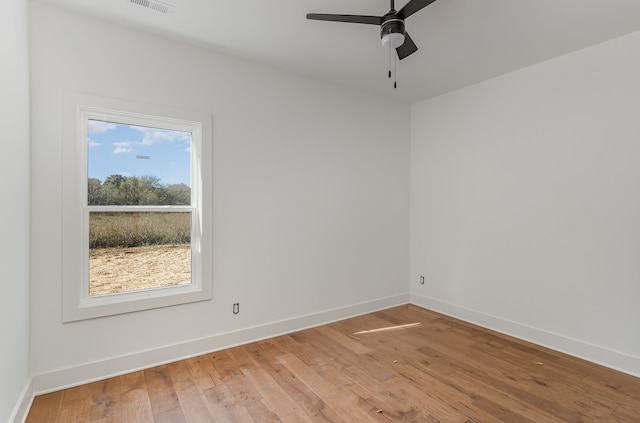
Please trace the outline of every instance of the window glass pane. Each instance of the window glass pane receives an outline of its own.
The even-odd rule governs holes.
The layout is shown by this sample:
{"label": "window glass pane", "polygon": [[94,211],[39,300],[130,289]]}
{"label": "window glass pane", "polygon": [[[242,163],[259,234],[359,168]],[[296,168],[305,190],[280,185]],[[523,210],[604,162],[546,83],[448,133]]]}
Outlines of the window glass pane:
{"label": "window glass pane", "polygon": [[89,292],[91,296],[187,284],[191,283],[191,212],[89,212]]}
{"label": "window glass pane", "polygon": [[87,123],[88,179],[88,205],[191,205],[191,150],[192,134],[188,132],[176,131],[89,119]]}

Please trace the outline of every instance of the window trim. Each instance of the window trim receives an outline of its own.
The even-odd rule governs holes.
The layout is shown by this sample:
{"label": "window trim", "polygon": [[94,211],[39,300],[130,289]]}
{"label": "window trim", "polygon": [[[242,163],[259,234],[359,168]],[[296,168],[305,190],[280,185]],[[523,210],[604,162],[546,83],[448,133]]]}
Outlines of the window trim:
{"label": "window trim", "polygon": [[[67,92],[63,94],[63,161],[63,193],[62,200],[63,220],[62,224],[63,322],[70,322],[212,299],[212,172],[211,119],[208,115],[166,106],[141,104],[125,101]],[[191,206],[169,206],[173,210],[192,211],[192,284],[148,289],[96,296],[89,296],[88,266],[89,250],[87,243],[89,211],[113,210],[113,207],[87,206],[87,167],[88,163],[87,128],[86,122],[90,119],[181,131],[192,132],[191,186],[192,200]],[[117,206],[117,211],[168,211],[168,206]]]}

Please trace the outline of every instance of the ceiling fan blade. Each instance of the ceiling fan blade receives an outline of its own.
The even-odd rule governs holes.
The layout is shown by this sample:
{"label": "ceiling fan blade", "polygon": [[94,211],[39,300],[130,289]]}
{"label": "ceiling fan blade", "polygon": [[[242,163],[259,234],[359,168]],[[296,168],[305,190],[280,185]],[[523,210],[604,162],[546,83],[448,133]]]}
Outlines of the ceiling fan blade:
{"label": "ceiling fan blade", "polygon": [[308,13],[306,16],[307,19],[314,20],[330,21],[339,22],[356,23],[377,25],[381,25],[383,18],[375,16],[355,15],[327,14]]}
{"label": "ceiling fan blade", "polygon": [[405,19],[427,6],[436,1],[437,0],[410,0],[397,14],[398,18]]}
{"label": "ceiling fan blade", "polygon": [[412,54],[418,50],[418,48],[411,38],[408,33],[405,33],[405,41],[400,47],[396,48],[397,53],[400,61],[401,60]]}

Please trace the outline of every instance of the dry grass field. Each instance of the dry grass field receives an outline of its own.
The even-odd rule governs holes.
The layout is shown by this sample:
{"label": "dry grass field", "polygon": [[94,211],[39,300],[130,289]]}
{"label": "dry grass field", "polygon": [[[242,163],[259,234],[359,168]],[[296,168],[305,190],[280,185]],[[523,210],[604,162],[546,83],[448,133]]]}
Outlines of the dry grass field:
{"label": "dry grass field", "polygon": [[105,248],[91,249],[89,262],[90,284],[90,295],[99,295],[184,284],[191,282],[191,250],[189,245],[157,245],[151,246],[124,248]]}

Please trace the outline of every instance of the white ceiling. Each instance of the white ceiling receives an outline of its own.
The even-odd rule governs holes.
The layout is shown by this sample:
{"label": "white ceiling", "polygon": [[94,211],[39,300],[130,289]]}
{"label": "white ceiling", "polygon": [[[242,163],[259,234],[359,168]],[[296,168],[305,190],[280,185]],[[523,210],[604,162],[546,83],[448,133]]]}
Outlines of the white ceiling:
{"label": "white ceiling", "polygon": [[[162,0],[175,6],[173,13],[168,15],[152,11],[124,0],[37,0],[155,33],[204,46],[213,50],[346,86],[412,103],[459,88],[585,47],[640,30],[640,0],[439,0],[407,19],[407,30],[419,48],[418,52],[397,63],[398,88],[394,91],[392,82],[387,78],[389,52],[380,45],[378,27],[371,25],[313,21],[305,20],[308,12],[347,14],[382,15],[389,10],[389,0],[191,0]],[[397,0],[396,9],[400,9],[408,0]]]}

